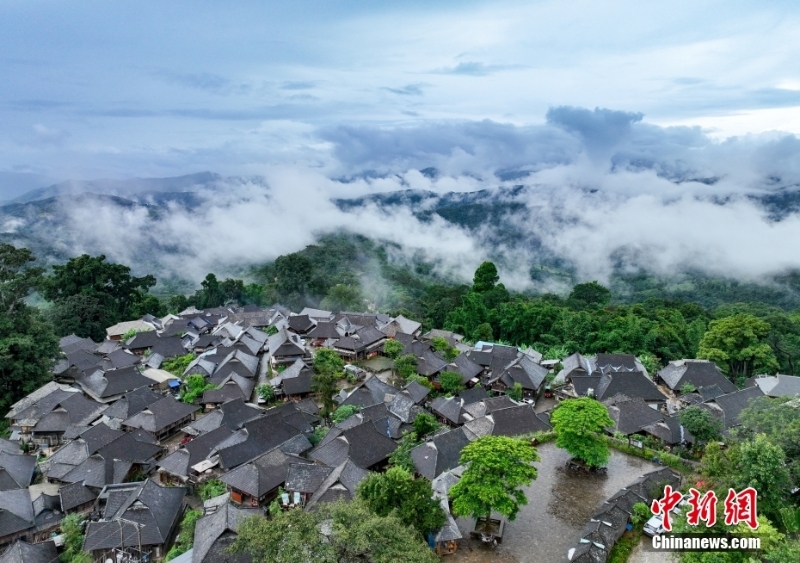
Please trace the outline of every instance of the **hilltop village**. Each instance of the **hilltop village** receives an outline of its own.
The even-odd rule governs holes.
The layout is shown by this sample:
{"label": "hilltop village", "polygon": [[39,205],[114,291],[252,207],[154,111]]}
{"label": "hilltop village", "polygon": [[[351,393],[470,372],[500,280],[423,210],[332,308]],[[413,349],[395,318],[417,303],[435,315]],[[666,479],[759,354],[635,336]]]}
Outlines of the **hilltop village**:
{"label": "hilltop village", "polygon": [[[559,401],[591,396],[605,406],[614,426],[607,428],[609,438],[633,448],[679,449],[693,444],[694,438],[677,418],[684,407],[700,405],[727,429],[740,425],[739,414],[756,396],[793,397],[800,389],[800,378],[785,376],[753,377],[740,391],[710,360],[676,360],[652,375],[635,356],[620,354],[575,355],[546,361],[538,351],[490,342],[466,343],[460,334],[436,329],[423,334],[420,323],[402,316],[303,309],[297,313],[278,305],[189,309],[159,319],[149,315],[108,327],[104,342],[69,335],[60,340],[61,355],[53,371],[53,380],[14,404],[6,416],[12,432],[0,444],[0,562],[52,563],[64,547],[63,520],[76,513],[86,520],[80,547],[95,561],[160,561],[172,550],[173,561],[200,563],[250,560],[224,555],[245,517],[275,510],[312,510],[327,502],[353,498],[360,483],[372,472],[384,472],[395,456],[407,456],[415,474],[431,481],[434,495],[446,513],[446,522],[429,540],[437,555],[452,553],[467,534],[451,514],[448,492],[460,479],[460,451],[473,441],[486,435],[537,438],[552,435],[549,414]],[[572,561],[603,561],[630,521],[634,503],[655,499],[664,483],[680,484],[680,474],[666,467],[646,474],[631,474],[628,486],[600,507],[573,544]],[[322,389],[315,376],[320,356],[341,358],[343,366],[332,388]],[[409,439],[415,420],[424,413],[436,417],[436,430],[415,443]],[[193,539],[178,534],[188,509],[199,511]]]}

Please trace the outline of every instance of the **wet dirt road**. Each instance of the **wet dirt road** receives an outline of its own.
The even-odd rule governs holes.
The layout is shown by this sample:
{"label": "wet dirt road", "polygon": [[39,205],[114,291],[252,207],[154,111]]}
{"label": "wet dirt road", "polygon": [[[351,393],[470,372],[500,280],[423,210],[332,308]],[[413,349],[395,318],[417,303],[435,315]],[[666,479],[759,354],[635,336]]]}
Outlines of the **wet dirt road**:
{"label": "wet dirt road", "polygon": [[469,533],[467,520],[459,520],[458,524],[465,539],[459,542],[459,552],[443,559],[449,563],[480,563],[489,562],[516,563],[562,563],[567,561],[567,550],[576,544],[579,533],[590,517],[606,499],[647,472],[660,467],[644,460],[612,451],[606,476],[568,471],[564,466],[570,455],[551,443],[539,445],[540,462],[536,463],[538,477],[526,491],[528,504],[522,508],[515,521],[508,523],[505,529],[503,543],[496,548],[485,548],[479,542],[467,540]]}

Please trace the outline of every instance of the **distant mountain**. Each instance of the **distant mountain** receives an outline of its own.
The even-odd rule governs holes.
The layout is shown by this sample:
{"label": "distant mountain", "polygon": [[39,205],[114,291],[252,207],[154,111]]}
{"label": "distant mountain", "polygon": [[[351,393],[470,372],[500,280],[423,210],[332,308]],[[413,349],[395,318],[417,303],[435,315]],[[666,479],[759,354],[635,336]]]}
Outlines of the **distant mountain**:
{"label": "distant mountain", "polygon": [[53,184],[55,180],[46,176],[38,174],[0,171],[0,205],[8,202],[32,190]]}
{"label": "distant mountain", "polygon": [[139,178],[120,180],[113,179],[79,180],[69,180],[42,188],[31,190],[13,199],[10,203],[26,203],[56,197],[87,193],[92,193],[128,197],[151,193],[193,191],[203,187],[207,187],[223,180],[223,176],[210,172],[202,172],[183,176],[164,178]]}

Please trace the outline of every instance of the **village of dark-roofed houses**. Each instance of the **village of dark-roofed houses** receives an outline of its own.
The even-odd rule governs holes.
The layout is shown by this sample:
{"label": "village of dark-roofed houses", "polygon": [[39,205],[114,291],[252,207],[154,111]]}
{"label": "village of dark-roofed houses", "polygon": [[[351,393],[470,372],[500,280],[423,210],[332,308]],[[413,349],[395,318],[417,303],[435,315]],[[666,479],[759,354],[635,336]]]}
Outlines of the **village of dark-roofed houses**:
{"label": "village of dark-roofed houses", "polygon": [[[691,443],[694,437],[678,422],[678,413],[688,405],[701,405],[727,428],[737,426],[739,414],[755,396],[794,396],[800,389],[799,378],[786,376],[758,377],[740,391],[709,360],[677,360],[652,376],[635,356],[619,354],[571,355],[556,361],[544,361],[539,351],[486,342],[466,344],[460,335],[442,330],[421,331],[421,324],[405,317],[370,313],[337,313],[307,308],[296,314],[278,305],[191,309],[163,318],[145,317],[109,327],[103,343],[73,336],[62,337],[53,380],[16,403],[6,415],[13,434],[0,443],[0,543],[5,549],[0,561],[51,562],[58,551],[61,520],[73,513],[87,518],[83,548],[94,561],[159,561],[171,548],[188,505],[202,511],[191,548],[174,561],[200,563],[218,562],[242,520],[277,504],[282,510],[312,510],[323,503],[352,498],[368,473],[384,471],[399,442],[419,414],[429,413],[439,421],[440,429],[409,451],[417,475],[430,480],[447,513],[447,523],[431,537],[432,549],[446,555],[469,542],[464,526],[449,513],[448,492],[461,476],[460,453],[467,444],[484,436],[532,436],[550,431],[549,412],[559,401],[589,395],[604,404],[614,424],[606,431],[635,445],[648,438],[669,447]],[[630,485],[607,501],[574,539],[572,561],[604,561],[627,526],[635,501],[649,504],[664,483],[680,484],[680,475],[664,467],[648,474],[630,474]],[[334,399],[339,407],[353,405],[354,415],[336,424],[321,416],[319,398],[313,391],[313,355],[322,348],[333,350],[350,365]],[[400,386],[383,351],[387,340],[394,340],[417,359],[416,379]],[[181,402],[177,395],[186,378],[199,374],[209,387],[192,403]],[[461,375],[463,390],[451,396],[441,392],[438,376],[446,371]],[[197,492],[210,480],[224,483],[224,493],[202,503]],[[193,360],[177,375],[161,368],[166,361],[193,353]],[[432,343],[444,339],[450,348],[450,358],[436,350]],[[321,425],[331,427],[320,441],[313,438]],[[259,391],[267,387],[272,398],[266,402]]]}

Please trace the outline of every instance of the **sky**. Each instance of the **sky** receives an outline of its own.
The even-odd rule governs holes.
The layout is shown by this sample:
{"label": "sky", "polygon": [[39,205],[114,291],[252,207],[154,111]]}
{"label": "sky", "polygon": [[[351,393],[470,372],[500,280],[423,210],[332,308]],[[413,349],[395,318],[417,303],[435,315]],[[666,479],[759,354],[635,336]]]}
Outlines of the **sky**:
{"label": "sky", "polygon": [[[273,166],[297,166],[323,171],[328,176],[357,173],[360,167],[381,168],[382,163],[410,164],[398,159],[395,134],[419,140],[409,132],[477,130],[487,145],[554,121],[551,110],[562,107],[603,108],[640,115],[640,122],[654,126],[700,128],[707,141],[740,140],[777,131],[800,135],[800,6],[797,2],[677,1],[666,3],[627,1],[401,1],[190,2],[28,1],[5,0],[0,7],[0,183],[20,192],[52,180],[173,176],[206,170],[226,175],[264,174]],[[368,159],[352,157],[358,150],[371,152]],[[353,144],[382,140],[378,148]],[[376,134],[364,139],[356,133],[369,130]]]}
{"label": "sky", "polygon": [[[222,175],[199,210],[171,209],[166,218],[153,219],[146,208],[131,209],[98,201],[63,206],[57,224],[42,226],[63,255],[101,252],[124,263],[138,263],[137,250],[172,241],[186,260],[162,255],[159,268],[167,272],[172,264],[191,264],[191,271],[172,272],[199,280],[208,271],[224,272],[298,250],[324,232],[346,229],[396,243],[408,258],[421,252],[440,267],[467,281],[480,261],[501,256],[508,287],[530,288],[529,267],[547,253],[564,258],[582,280],[608,280],[614,269],[643,267],[666,276],[689,270],[758,281],[800,266],[794,242],[800,238],[800,214],[788,208],[777,215],[762,202],[800,200],[800,3],[785,1],[632,1],[546,0],[210,2],[18,1],[0,1],[0,202],[63,180],[171,177],[208,171]],[[503,218],[537,243],[492,247],[486,232],[468,232],[437,218],[424,224],[407,208],[366,207],[344,212],[330,200],[412,188],[440,193],[507,189],[522,181],[529,188],[514,201],[528,212]],[[4,215],[0,209],[0,235],[20,237],[43,218]]]}

